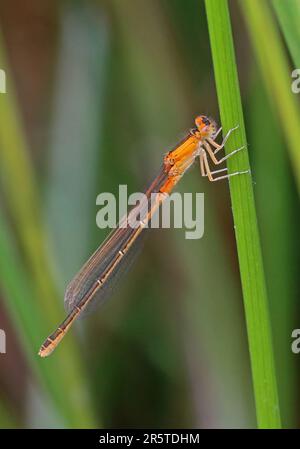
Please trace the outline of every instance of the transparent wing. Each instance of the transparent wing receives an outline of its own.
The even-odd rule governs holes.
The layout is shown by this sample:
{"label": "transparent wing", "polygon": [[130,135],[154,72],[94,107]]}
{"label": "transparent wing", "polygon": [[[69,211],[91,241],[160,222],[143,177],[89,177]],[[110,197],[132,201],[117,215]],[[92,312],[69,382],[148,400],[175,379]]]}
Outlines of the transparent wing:
{"label": "transparent wing", "polygon": [[[165,180],[166,176],[162,170],[160,174],[152,184],[146,193],[143,201],[132,209],[127,216],[123,218],[116,229],[110,233],[108,237],[84,265],[67,287],[64,300],[65,308],[68,313],[76,306],[80,306],[95,284],[96,280],[100,280],[113,264],[114,268],[110,273],[101,287],[97,289],[88,303],[81,315],[82,316],[92,311],[98,306],[108,299],[119,280],[126,274],[138,255],[143,239],[147,229],[143,225],[157,210],[159,203],[153,201],[153,194],[158,193],[160,186]],[[132,227],[132,223],[139,223],[136,227]],[[120,252],[125,254],[120,258]]]}

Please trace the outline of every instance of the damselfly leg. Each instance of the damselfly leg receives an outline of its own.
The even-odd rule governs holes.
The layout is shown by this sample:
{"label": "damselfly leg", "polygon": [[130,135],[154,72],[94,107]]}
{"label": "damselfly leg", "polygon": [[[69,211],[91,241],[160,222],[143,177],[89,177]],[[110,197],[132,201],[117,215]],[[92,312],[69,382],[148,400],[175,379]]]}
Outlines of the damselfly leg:
{"label": "damselfly leg", "polygon": [[229,130],[224,137],[220,145],[215,141],[216,138],[219,134],[222,129],[222,127],[220,128],[219,129],[213,138],[208,137],[207,140],[215,149],[214,152],[215,154],[222,149],[223,149],[231,133],[239,128],[239,125],[236,126],[230,129]]}
{"label": "damselfly leg", "polygon": [[[226,179],[237,175],[249,173],[249,170],[243,171],[237,171],[233,173],[215,177],[212,175],[223,172],[227,172],[227,168],[212,171],[210,168],[207,155],[209,155],[214,165],[218,165],[240,151],[245,148],[245,145],[231,152],[220,159],[216,158],[215,154],[223,148],[231,133],[239,127],[237,126],[230,129],[225,136],[221,144],[217,144],[214,139],[216,138],[222,128],[219,129],[213,138],[209,137],[201,143],[201,150],[199,155],[200,163],[200,167],[201,175],[208,178],[211,181],[216,181]],[[216,149],[214,150],[212,149],[212,145]]]}

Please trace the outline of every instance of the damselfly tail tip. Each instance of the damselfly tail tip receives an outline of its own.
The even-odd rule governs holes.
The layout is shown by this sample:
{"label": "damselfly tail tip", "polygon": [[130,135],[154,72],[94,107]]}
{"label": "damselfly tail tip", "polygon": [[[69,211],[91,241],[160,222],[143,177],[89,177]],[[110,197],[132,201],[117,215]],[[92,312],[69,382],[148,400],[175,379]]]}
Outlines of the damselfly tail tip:
{"label": "damselfly tail tip", "polygon": [[48,356],[53,352],[54,348],[54,347],[51,343],[49,344],[48,338],[42,345],[39,350],[38,355],[43,358],[44,358]]}
{"label": "damselfly tail tip", "polygon": [[66,327],[63,331],[61,327],[57,328],[55,332],[54,332],[46,338],[39,350],[38,355],[44,358],[45,357],[49,356],[54,350],[60,342],[65,335],[68,328],[72,322],[70,322],[68,327]]}
{"label": "damselfly tail tip", "polygon": [[42,345],[41,348],[39,350],[38,355],[43,358],[47,357],[50,353],[51,352],[48,352]]}
{"label": "damselfly tail tip", "polygon": [[43,358],[47,356],[47,353],[46,355],[43,347],[42,345],[41,348],[39,350],[38,355]]}

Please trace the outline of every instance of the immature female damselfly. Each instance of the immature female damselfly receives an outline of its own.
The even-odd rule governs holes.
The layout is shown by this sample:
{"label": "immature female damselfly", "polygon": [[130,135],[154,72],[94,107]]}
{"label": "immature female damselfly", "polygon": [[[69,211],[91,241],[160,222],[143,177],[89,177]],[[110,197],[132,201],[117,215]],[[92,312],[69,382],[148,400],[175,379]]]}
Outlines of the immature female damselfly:
{"label": "immature female damselfly", "polygon": [[[160,171],[146,192],[145,200],[136,206],[122,219],[117,228],[113,230],[109,236],[90,258],[67,287],[65,297],[65,306],[68,312],[67,317],[51,335],[46,338],[39,351],[40,357],[46,357],[55,349],[76,319],[86,311],[91,310],[94,305],[101,303],[109,296],[112,286],[134,253],[134,249],[139,242],[139,238],[156,211],[195,160],[199,157],[201,176],[207,176],[210,181],[217,181],[248,172],[242,171],[228,174],[226,168],[211,171],[208,160],[209,157],[214,165],[218,165],[242,149],[242,147],[233,151],[219,160],[216,157],[216,153],[223,148],[229,136],[237,127],[230,129],[220,145],[215,140],[222,128],[217,129],[216,122],[201,114],[195,120],[195,125],[178,145],[166,154]],[[138,226],[131,226],[132,218],[139,216]],[[219,176],[222,172],[227,174]]]}

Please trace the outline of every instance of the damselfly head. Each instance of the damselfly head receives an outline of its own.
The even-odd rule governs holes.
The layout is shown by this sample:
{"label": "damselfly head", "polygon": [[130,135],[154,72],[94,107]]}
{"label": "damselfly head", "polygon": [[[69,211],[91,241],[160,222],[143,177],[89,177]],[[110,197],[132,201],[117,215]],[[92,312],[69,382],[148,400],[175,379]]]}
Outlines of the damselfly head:
{"label": "damselfly head", "polygon": [[217,126],[216,122],[212,119],[204,115],[201,115],[196,117],[195,122],[197,129],[200,134],[201,138],[214,137],[214,136],[217,131]]}

